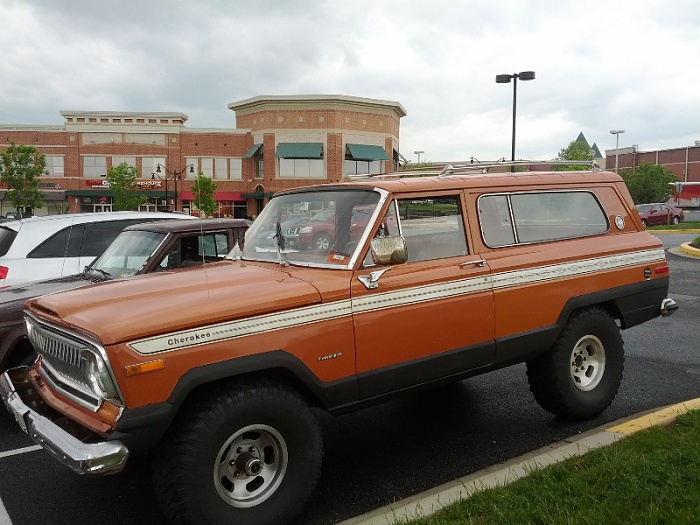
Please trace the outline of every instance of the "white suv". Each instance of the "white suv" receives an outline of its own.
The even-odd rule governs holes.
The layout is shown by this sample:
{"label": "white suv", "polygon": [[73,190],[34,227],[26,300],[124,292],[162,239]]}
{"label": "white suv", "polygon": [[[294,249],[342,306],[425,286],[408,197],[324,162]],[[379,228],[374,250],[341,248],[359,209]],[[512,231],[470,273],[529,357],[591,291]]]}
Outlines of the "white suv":
{"label": "white suv", "polygon": [[86,213],[44,216],[0,222],[0,286],[15,285],[23,282],[77,274],[105,250],[124,228],[130,225],[157,220],[176,219],[196,219],[188,215],[168,212],[146,212],[127,211],[121,212]]}

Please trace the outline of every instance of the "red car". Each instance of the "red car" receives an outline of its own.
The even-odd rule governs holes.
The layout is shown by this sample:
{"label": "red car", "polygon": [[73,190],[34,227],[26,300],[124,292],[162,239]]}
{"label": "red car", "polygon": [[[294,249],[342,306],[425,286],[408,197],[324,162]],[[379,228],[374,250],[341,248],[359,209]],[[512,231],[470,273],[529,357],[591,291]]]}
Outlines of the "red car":
{"label": "red car", "polygon": [[[334,244],[335,232],[335,209],[328,209],[317,213],[313,216],[301,218],[294,222],[285,224],[285,240],[290,247],[301,249],[314,249],[324,252],[330,250]],[[362,208],[356,208],[353,212],[350,231],[350,241],[356,241],[364,230],[371,217],[370,211]]]}
{"label": "red car", "polygon": [[662,203],[651,203],[647,204],[640,204],[636,206],[644,227],[656,225],[663,225],[678,224],[684,220],[684,213],[681,208],[675,207]]}

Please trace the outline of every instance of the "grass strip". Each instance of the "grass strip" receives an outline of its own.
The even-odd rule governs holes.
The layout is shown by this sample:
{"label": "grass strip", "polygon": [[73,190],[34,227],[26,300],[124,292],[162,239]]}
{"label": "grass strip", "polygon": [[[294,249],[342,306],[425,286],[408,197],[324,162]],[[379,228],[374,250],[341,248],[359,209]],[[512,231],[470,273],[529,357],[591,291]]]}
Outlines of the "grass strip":
{"label": "grass strip", "polygon": [[700,411],[692,411],[678,417],[676,423],[669,428],[653,427],[636,433],[614,444],[533,472],[528,476],[505,487],[484,490],[461,502],[446,507],[435,515],[417,520],[395,522],[404,525],[454,525],[569,524],[573,525],[624,524],[645,525],[674,524],[700,524]]}

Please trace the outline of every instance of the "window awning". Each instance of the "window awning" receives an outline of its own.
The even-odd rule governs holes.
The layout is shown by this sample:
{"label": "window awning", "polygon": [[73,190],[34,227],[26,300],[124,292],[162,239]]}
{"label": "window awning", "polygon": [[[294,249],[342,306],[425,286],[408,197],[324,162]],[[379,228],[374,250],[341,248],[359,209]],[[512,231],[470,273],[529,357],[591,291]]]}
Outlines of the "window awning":
{"label": "window awning", "polygon": [[279,143],[276,150],[276,156],[280,158],[318,159],[322,157],[323,143]]}
{"label": "window awning", "polygon": [[[87,190],[65,190],[65,196],[92,197],[114,197],[114,192],[110,189],[101,189]],[[136,190],[133,195],[144,196],[151,198],[167,197],[173,198],[175,194],[174,190],[167,192],[167,196],[165,191],[157,191],[153,190],[143,191]]]}
{"label": "window awning", "polygon": [[[214,192],[214,200],[219,202],[238,201],[244,201],[245,199],[240,192],[225,191],[223,192]],[[194,193],[191,191],[183,191],[179,194],[181,200],[186,201],[190,201],[194,200]]]}
{"label": "window awning", "polygon": [[391,160],[384,150],[381,146],[352,144],[347,144],[348,154],[355,160],[363,160],[367,161],[382,160]]}
{"label": "window awning", "polygon": [[252,158],[258,151],[262,145],[263,144],[254,144],[243,156],[242,158]]}

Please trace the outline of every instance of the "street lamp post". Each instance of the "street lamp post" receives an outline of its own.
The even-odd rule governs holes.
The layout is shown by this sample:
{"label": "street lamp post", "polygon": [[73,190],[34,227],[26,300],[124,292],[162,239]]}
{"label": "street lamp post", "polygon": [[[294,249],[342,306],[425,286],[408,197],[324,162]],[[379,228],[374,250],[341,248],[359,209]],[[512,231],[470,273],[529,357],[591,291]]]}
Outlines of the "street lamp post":
{"label": "street lamp post", "polygon": [[615,163],[615,173],[618,173],[619,150],[619,135],[625,132],[625,130],[611,130],[610,133],[615,135],[616,137]]}
{"label": "street lamp post", "polygon": [[512,74],[502,74],[496,75],[496,83],[510,83],[513,79],[513,100],[512,123],[512,136],[511,161],[515,161],[515,148],[516,126],[516,111],[517,89],[517,80],[519,79],[524,81],[535,80],[535,71],[523,71],[523,72]]}
{"label": "street lamp post", "polygon": [[414,154],[417,154],[417,163],[420,164],[420,155],[424,153],[424,151],[422,150],[416,150],[415,149]]}
{"label": "street lamp post", "polygon": [[[165,197],[167,209],[170,209],[168,198],[168,180],[174,180],[175,196],[174,200],[175,204],[175,211],[177,211],[177,203],[178,197],[177,182],[179,179],[181,174],[185,172],[189,167],[190,173],[194,173],[194,167],[191,163],[180,170],[170,170],[160,163],[156,165],[156,172],[152,173],[152,180],[159,179],[165,181]],[[161,169],[166,172],[164,178],[157,174],[161,173]],[[168,177],[169,174],[172,177]]]}

